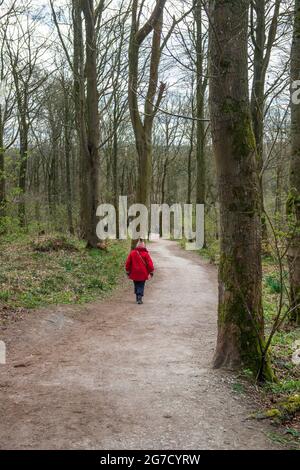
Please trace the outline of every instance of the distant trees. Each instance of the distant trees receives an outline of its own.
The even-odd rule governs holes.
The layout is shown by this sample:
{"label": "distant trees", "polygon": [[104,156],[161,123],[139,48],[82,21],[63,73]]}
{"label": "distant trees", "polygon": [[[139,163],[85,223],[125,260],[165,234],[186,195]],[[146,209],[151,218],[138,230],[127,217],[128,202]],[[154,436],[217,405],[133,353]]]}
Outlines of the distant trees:
{"label": "distant trees", "polygon": [[[208,177],[211,165],[207,158],[207,145],[209,141],[208,105],[207,101],[208,75],[207,67],[208,61],[208,24],[207,11],[205,2],[198,0],[194,2],[191,2],[192,14],[185,16],[176,32],[177,45],[173,50],[167,49],[183,74],[186,92],[189,96],[189,105],[186,109],[184,115],[189,118],[186,126],[185,137],[189,139],[189,149],[187,153],[187,195],[186,200],[190,202],[195,201],[200,204],[206,204],[209,185],[209,177]],[[210,212],[207,204],[206,213]]]}
{"label": "distant trees", "polygon": [[19,191],[18,214],[20,224],[23,228],[26,224],[26,206],[25,201],[26,191],[29,145],[29,133],[31,125],[36,116],[38,105],[37,92],[46,79],[47,73],[40,71],[38,63],[45,51],[45,46],[41,43],[33,44],[33,37],[36,26],[34,22],[27,17],[25,27],[22,27],[16,31],[13,27],[9,33],[7,33],[5,38],[7,55],[8,55],[11,75],[13,79],[17,111],[17,115],[19,136],[19,172],[18,183]]}
{"label": "distant trees", "polygon": [[168,172],[171,166],[183,151],[182,144],[185,136],[186,126],[186,122],[175,116],[176,111],[180,111],[185,103],[181,101],[180,96],[174,96],[164,101],[164,109],[168,114],[161,113],[157,118],[156,129],[155,127],[153,143],[154,145],[153,159],[152,192],[152,201],[159,204],[169,203],[170,191],[168,191]]}

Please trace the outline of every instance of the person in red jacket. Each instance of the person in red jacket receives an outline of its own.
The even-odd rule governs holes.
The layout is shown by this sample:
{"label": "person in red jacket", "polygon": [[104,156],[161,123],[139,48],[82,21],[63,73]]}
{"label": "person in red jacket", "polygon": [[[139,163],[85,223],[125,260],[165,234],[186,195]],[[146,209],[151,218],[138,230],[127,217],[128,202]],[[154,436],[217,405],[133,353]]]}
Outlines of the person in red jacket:
{"label": "person in red jacket", "polygon": [[137,244],[136,248],[131,251],[127,259],[125,267],[128,276],[134,283],[134,290],[136,297],[136,301],[138,304],[142,304],[143,300],[145,284],[146,280],[153,276],[154,271],[154,267],[153,262],[143,240],[141,238]]}

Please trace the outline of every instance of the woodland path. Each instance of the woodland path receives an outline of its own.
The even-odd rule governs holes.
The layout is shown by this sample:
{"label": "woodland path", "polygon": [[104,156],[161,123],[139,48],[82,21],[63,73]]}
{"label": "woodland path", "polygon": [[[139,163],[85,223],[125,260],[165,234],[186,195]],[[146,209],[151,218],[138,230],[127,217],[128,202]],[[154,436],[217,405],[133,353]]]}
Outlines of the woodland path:
{"label": "woodland path", "polygon": [[234,375],[211,369],[211,361],[216,339],[216,315],[217,293],[216,271],[214,267],[203,262],[196,253],[184,252],[174,242],[162,241],[149,245],[157,270],[153,280],[148,283],[144,305],[135,305],[132,289],[126,278],[123,286],[108,300],[83,306],[59,306],[32,312],[25,318],[9,326],[1,335],[7,345],[7,366],[0,366],[1,421],[0,426],[0,448],[49,449],[271,449],[276,447],[265,434],[270,428],[267,423],[246,420],[252,410],[246,397],[233,391]]}

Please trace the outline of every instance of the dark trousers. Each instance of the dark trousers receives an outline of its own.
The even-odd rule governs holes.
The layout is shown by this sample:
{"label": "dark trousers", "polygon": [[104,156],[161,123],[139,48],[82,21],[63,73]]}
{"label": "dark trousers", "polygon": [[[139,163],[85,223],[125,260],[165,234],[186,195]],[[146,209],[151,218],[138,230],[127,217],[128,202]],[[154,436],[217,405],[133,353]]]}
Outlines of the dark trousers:
{"label": "dark trousers", "polygon": [[143,297],[144,295],[145,281],[134,281],[134,291],[137,297]]}

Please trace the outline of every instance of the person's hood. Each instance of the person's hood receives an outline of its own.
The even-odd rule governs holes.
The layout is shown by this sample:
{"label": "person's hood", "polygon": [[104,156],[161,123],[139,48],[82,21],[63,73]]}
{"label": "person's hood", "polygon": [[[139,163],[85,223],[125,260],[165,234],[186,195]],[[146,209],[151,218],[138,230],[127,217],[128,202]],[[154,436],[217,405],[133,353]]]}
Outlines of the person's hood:
{"label": "person's hood", "polygon": [[140,251],[146,251],[147,252],[148,251],[146,247],[141,245],[139,247],[138,245],[135,249],[135,250]]}

